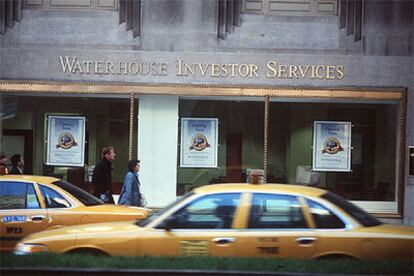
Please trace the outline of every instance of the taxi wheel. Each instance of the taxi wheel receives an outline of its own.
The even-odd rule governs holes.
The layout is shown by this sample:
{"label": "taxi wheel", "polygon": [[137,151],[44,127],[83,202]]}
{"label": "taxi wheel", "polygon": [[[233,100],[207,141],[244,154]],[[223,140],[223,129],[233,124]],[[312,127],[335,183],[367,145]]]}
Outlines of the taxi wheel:
{"label": "taxi wheel", "polygon": [[66,253],[69,254],[76,254],[83,255],[100,256],[110,256],[107,253],[97,249],[89,248],[81,248],[73,250],[72,250]]}

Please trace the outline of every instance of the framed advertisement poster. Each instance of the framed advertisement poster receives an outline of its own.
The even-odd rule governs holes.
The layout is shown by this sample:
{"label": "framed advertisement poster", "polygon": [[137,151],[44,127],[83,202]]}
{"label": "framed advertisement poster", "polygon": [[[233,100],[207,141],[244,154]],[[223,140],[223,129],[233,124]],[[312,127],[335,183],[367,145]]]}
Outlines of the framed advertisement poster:
{"label": "framed advertisement poster", "polygon": [[85,117],[75,116],[56,116],[50,115],[47,120],[48,124],[47,157],[46,164],[54,166],[77,166],[82,167],[84,166],[85,132]]}
{"label": "framed advertisement poster", "polygon": [[181,118],[181,138],[180,161],[180,167],[189,168],[214,168],[218,167],[218,118]]}
{"label": "framed advertisement poster", "polygon": [[330,171],[347,172],[351,171],[351,129],[352,125],[351,122],[323,121],[314,121],[313,132],[313,155],[312,170],[317,171]]}

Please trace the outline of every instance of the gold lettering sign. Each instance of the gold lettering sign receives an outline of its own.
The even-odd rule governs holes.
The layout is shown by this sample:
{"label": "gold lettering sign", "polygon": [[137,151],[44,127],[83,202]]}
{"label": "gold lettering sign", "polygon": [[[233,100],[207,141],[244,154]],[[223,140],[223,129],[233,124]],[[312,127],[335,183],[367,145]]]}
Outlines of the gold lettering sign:
{"label": "gold lettering sign", "polygon": [[325,79],[330,80],[339,79],[339,80],[344,78],[344,66],[324,65],[293,65],[281,64],[276,61],[269,61],[267,64],[267,69],[266,76],[269,78],[294,79]]}
{"label": "gold lettering sign", "polygon": [[115,75],[140,75],[144,76],[148,75],[155,76],[164,76],[168,74],[168,66],[166,63],[146,61],[132,61],[120,62],[114,63],[110,61],[106,61],[102,60],[98,61],[92,61],[88,60],[84,61],[80,60],[76,57],[59,57],[60,64],[63,72],[66,73],[92,74]]}
{"label": "gold lettering sign", "polygon": [[[342,80],[345,76],[345,70],[343,65],[330,65],[286,64],[273,60],[267,61],[265,66],[261,68],[258,64],[250,63],[196,63],[188,62],[182,59],[175,60],[175,76],[180,77],[198,77],[221,78],[236,78],[251,79],[263,77],[271,79],[304,79],[327,80]],[[123,61],[115,62],[104,60],[81,60],[76,57],[66,57],[60,56],[59,63],[63,73],[80,74],[109,75],[153,76],[168,76],[170,68],[168,63],[156,61],[144,61],[140,60],[134,61]]]}

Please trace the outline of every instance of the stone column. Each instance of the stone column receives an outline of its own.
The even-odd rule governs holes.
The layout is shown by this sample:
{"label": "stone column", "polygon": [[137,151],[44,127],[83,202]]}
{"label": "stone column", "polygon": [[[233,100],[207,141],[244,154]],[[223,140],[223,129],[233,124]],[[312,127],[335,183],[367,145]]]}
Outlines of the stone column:
{"label": "stone column", "polygon": [[161,96],[154,95],[150,96],[139,96],[138,119],[138,155],[137,157],[141,162],[140,180],[142,185],[142,190],[148,202],[148,207],[162,207],[176,199],[177,159],[178,133],[178,115],[179,101],[178,96]]}

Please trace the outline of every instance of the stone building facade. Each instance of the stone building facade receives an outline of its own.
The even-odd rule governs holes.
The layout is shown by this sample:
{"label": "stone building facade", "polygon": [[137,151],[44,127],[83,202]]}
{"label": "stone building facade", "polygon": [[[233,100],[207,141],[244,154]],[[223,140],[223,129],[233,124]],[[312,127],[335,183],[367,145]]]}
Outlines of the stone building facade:
{"label": "stone building facade", "polygon": [[[151,206],[161,207],[195,186],[219,182],[245,182],[250,169],[263,169],[267,182],[311,184],[336,192],[383,219],[399,223],[414,225],[414,179],[412,149],[414,145],[414,60],[413,56],[414,4],[411,0],[327,0],[260,0],[256,1],[244,0],[27,0],[2,2],[0,9],[0,85],[2,116],[0,138],[1,147],[8,155],[18,152],[24,153],[27,173],[58,175],[86,189],[90,189],[88,171],[98,161],[100,148],[106,145],[114,145],[118,154],[114,164],[114,189],[119,191],[129,158],[138,156],[142,163],[141,179],[144,191]],[[86,118],[84,166],[50,165],[48,146],[49,116],[80,116]],[[349,170],[315,170],[315,122],[351,123]],[[183,122],[185,118],[217,119],[217,142],[209,149],[216,154],[216,166],[210,167],[202,164],[183,166]]]}

